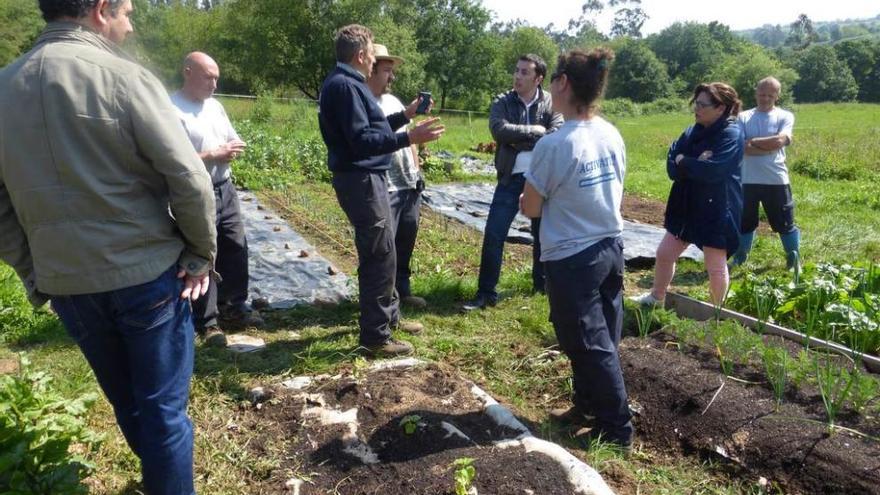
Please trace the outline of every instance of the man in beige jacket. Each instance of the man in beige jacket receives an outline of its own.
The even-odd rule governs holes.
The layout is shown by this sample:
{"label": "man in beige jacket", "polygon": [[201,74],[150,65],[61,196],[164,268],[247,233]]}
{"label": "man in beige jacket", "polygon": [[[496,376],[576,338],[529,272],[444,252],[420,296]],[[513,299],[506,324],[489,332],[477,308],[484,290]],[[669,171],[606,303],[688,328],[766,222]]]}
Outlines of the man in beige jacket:
{"label": "man in beige jacket", "polygon": [[190,302],[205,292],[216,252],[214,201],[210,177],[186,136],[164,88],[152,74],[130,60],[116,46],[130,31],[131,0],[40,0],[39,5],[48,24],[31,50],[0,71],[0,259],[14,267],[36,307],[51,299],[52,306],[90,364],[114,411],[122,433],[141,462],[145,488],[148,494],[193,494],[192,427],[186,412],[193,361],[193,329]]}

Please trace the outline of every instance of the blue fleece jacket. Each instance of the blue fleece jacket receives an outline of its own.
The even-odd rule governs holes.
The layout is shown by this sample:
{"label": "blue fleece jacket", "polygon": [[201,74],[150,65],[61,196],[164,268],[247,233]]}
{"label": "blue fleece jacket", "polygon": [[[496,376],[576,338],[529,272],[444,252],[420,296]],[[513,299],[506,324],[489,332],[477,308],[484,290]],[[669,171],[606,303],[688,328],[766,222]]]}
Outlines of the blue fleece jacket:
{"label": "blue fleece jacket", "polygon": [[[740,129],[733,119],[723,117],[708,127],[697,124],[689,128],[670,147],[667,158],[667,172],[673,183],[668,199],[664,225],[668,232],[701,248],[705,246],[727,250],[729,256],[738,248],[742,207],[742,191],[740,177],[740,164],[743,156],[744,140]],[[704,151],[712,151],[712,156],[706,160],[697,159]],[[675,164],[675,157],[679,154],[685,155],[680,164]]]}
{"label": "blue fleece jacket", "polygon": [[339,64],[324,81],[319,98],[319,126],[324,141],[328,149],[328,165],[331,172],[351,172],[355,171],[382,172],[390,168],[391,159],[390,153],[410,145],[408,136],[405,132],[397,133],[393,131],[407,124],[410,120],[401,112],[386,117],[365,82],[364,76],[348,65]]}

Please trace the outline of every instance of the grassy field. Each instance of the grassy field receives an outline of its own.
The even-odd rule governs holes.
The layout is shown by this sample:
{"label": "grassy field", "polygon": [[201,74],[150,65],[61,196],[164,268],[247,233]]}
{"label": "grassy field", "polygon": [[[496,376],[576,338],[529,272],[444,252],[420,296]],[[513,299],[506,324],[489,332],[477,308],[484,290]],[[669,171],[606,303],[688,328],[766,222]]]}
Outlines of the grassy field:
{"label": "grassy field", "polygon": [[[565,405],[570,386],[566,360],[547,362],[533,359],[555,343],[545,297],[530,294],[529,248],[510,245],[506,250],[500,289],[503,298],[497,307],[472,314],[459,314],[457,305],[475,291],[481,234],[429,212],[425,213],[413,264],[415,292],[427,296],[430,307],[404,316],[425,322],[427,330],[419,336],[401,336],[416,345],[418,357],[452,364],[526,418],[541,425],[538,434],[569,446],[617,485],[633,493],[674,494],[683,493],[716,494],[760,493],[753,479],[732,478],[724,468],[696,460],[682,460],[640,445],[631,458],[625,460],[607,449],[583,450],[557,430],[546,418],[549,408]],[[196,471],[198,492],[217,494],[249,494],[248,483],[264,478],[285,454],[282,438],[259,455],[247,447],[248,432],[232,428],[245,405],[248,387],[301,374],[332,371],[353,363],[357,341],[355,304],[346,304],[338,308],[305,308],[268,314],[268,328],[254,334],[266,339],[269,348],[258,354],[239,355],[198,347],[190,411],[196,428]],[[804,232],[804,256],[809,260],[849,261],[880,258],[880,195],[872,178],[880,167],[880,107],[864,105],[800,105],[796,110],[795,142],[790,151],[798,218]],[[315,107],[307,104],[275,105],[259,116],[250,101],[225,101],[234,119],[268,118],[268,124],[237,124],[261,136],[242,136],[255,144],[237,171],[239,182],[258,190],[259,194],[340,268],[351,274],[356,266],[351,231],[328,184],[304,180],[304,173],[320,173],[322,150],[311,145],[318,139]],[[59,395],[72,398],[97,389],[94,378],[80,354],[49,310],[31,311],[12,272],[4,266],[0,268],[0,364],[26,352],[34,369],[50,372]],[[662,162],[668,145],[692,119],[687,115],[658,115],[654,116],[610,118],[623,133],[628,149],[627,193],[662,201],[670,188]],[[110,407],[102,397],[85,416],[91,429],[105,435],[104,442],[86,457],[97,466],[88,482],[91,492],[102,494],[137,493],[138,465],[116,429]],[[442,115],[449,132],[430,148],[465,155],[475,143],[490,141],[485,115]],[[755,270],[781,270],[784,263],[776,239],[763,235],[747,268]],[[697,295],[705,292],[701,266],[685,263],[674,284]],[[650,271],[629,273],[627,290],[632,292],[650,282]]]}

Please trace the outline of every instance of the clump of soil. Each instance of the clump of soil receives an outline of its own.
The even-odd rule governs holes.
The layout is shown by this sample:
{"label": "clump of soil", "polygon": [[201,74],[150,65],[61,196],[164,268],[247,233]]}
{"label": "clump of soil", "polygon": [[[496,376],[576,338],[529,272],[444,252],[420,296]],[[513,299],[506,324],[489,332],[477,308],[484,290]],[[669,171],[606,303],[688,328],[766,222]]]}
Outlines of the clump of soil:
{"label": "clump of soil", "polygon": [[[824,412],[818,395],[805,390],[788,394],[779,411],[774,411],[774,399],[766,384],[747,384],[725,378],[718,370],[717,360],[708,352],[691,349],[680,352],[669,346],[669,337],[661,332],[646,339],[628,338],[619,346],[629,397],[643,407],[636,424],[640,439],[659,449],[672,449],[684,455],[699,454],[725,458],[759,476],[763,476],[788,493],[817,494],[880,494],[880,443],[841,431],[830,433],[824,423]],[[842,419],[846,426],[875,437],[880,435],[878,421],[851,415]],[[757,382],[761,375],[759,369],[738,369],[737,375]]]}
{"label": "clump of soil", "polygon": [[[454,459],[472,457],[477,474],[474,484],[480,494],[524,494],[571,495],[572,489],[561,466],[549,457],[537,452],[527,453],[519,444],[505,448],[497,444],[500,440],[517,438],[522,432],[497,424],[482,412],[483,404],[472,395],[471,384],[443,365],[431,364],[423,367],[377,371],[361,376],[359,372],[320,381],[301,391],[275,387],[270,395],[272,399],[251,412],[249,429],[260,431],[250,446],[257,451],[274,438],[285,435],[289,440],[285,460],[266,480],[253,487],[254,493],[292,493],[284,484],[293,477],[308,480],[300,488],[300,494],[321,494],[325,493],[402,495],[423,494],[438,495],[454,493]],[[357,431],[353,432],[350,424],[321,424],[308,408],[318,406],[344,414],[357,407]],[[414,424],[416,430],[408,434],[402,425],[408,421]]]}

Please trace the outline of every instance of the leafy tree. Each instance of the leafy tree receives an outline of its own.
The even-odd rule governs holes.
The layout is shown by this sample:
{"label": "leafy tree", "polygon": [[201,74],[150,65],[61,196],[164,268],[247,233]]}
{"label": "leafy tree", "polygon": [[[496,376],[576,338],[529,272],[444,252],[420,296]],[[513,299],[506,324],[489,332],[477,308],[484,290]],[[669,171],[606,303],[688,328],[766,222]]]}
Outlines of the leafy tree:
{"label": "leafy tree", "polygon": [[741,53],[727,57],[713,69],[710,78],[726,82],[734,87],[742,100],[745,108],[756,106],[754,91],[758,81],[769,76],[773,76],[781,82],[783,89],[780,102],[784,104],[788,102],[794,84],[798,77],[797,73],[792,69],[785,66],[768,52],[757,45],[748,45]]}
{"label": "leafy tree", "polygon": [[649,44],[659,59],[667,65],[670,77],[677,81],[678,90],[686,94],[700,82],[706,81],[718,62],[730,55],[740,53],[746,42],[732,34],[727,26],[714,22],[707,24],[689,22],[673,24],[659,33],[648,38]]}
{"label": "leafy tree", "polygon": [[880,41],[874,43],[877,54],[874,62],[872,71],[860,88],[859,96],[862,101],[869,102],[880,102]]}
{"label": "leafy tree", "polygon": [[608,8],[620,7],[614,13],[610,34],[614,37],[626,37],[641,38],[641,29],[648,16],[640,6],[642,0],[610,0],[606,3],[602,0],[587,0],[582,5],[582,12],[580,16],[569,21],[568,33],[580,32],[587,26],[591,26],[593,30],[596,30],[595,18]]}
{"label": "leafy tree", "polygon": [[790,46],[796,49],[804,49],[819,39],[814,29],[812,22],[806,14],[800,14],[796,20],[790,26],[790,30],[784,45]]}
{"label": "leafy tree", "polygon": [[139,61],[151,69],[161,79],[174,88],[182,83],[181,65],[184,58],[190,51],[203,51],[209,53],[220,64],[222,81],[228,78],[230,69],[223,53],[217,53],[215,46],[217,38],[222,32],[218,20],[220,13],[218,8],[209,12],[198,7],[200,2],[171,2],[135,0],[133,17],[136,33],[127,43],[135,53]]}
{"label": "leafy tree", "polygon": [[880,56],[880,41],[874,42],[868,39],[859,39],[857,40],[846,40],[834,45],[834,49],[839,59],[845,62],[859,86],[859,100],[866,101],[870,90],[875,67]]}
{"label": "leafy tree", "polygon": [[36,2],[17,0],[0,0],[0,67],[5,66],[30,47],[45,24],[42,18]]}
{"label": "leafy tree", "polygon": [[475,0],[415,0],[418,16],[418,48],[427,58],[425,72],[429,83],[439,89],[439,101],[441,108],[447,108],[450,100],[455,100],[467,106],[488,106],[489,94],[495,90],[496,73],[485,68],[493,66],[499,51],[499,39],[486,29],[491,19],[490,12]]}
{"label": "leafy tree", "polygon": [[753,40],[764,47],[773,48],[783,45],[786,38],[786,34],[780,25],[774,25],[766,24],[756,29],[753,34]]}
{"label": "leafy tree", "polygon": [[636,102],[646,102],[669,96],[672,92],[672,85],[665,66],[656,56],[644,42],[628,39],[615,45],[614,49],[616,56],[610,75],[609,86],[607,92],[608,98],[627,98]]}
{"label": "leafy tree", "polygon": [[802,52],[797,62],[797,67],[799,78],[793,89],[795,98],[801,102],[842,101],[851,101],[855,99],[858,93],[858,86],[848,66],[842,60],[838,59],[834,50],[827,46],[816,45]]}

